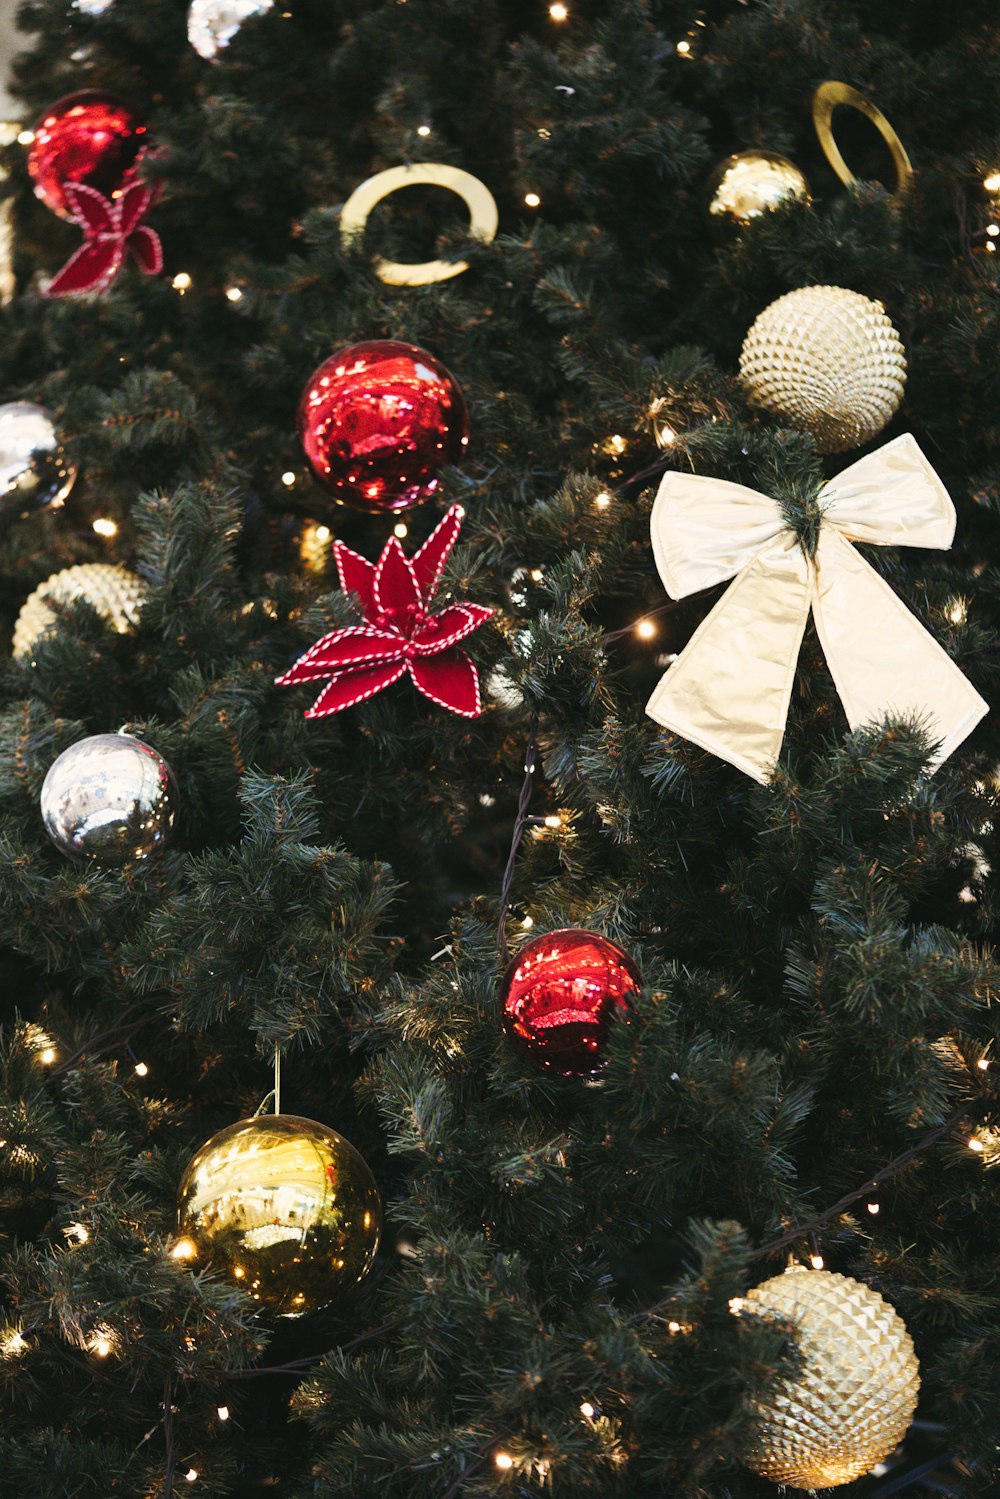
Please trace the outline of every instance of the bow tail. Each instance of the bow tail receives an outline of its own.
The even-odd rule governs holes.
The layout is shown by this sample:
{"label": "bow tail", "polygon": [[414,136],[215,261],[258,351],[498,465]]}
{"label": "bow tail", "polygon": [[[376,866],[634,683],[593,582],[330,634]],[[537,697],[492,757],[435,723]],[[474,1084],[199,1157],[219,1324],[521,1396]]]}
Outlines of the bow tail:
{"label": "bow tail", "polygon": [[760,782],[768,781],[781,746],[797,660],[810,606],[809,566],[794,537],[786,531],[762,548],[728,588],[654,691],[645,710],[657,722],[729,762]]}
{"label": "bow tail", "polygon": [[904,603],[847,540],[832,527],[822,527],[816,561],[814,612],[817,631],[832,675],[852,729],[883,718],[888,713],[903,716],[918,714],[938,748],[933,759],[934,768],[951,754],[989,710],[987,703]]}

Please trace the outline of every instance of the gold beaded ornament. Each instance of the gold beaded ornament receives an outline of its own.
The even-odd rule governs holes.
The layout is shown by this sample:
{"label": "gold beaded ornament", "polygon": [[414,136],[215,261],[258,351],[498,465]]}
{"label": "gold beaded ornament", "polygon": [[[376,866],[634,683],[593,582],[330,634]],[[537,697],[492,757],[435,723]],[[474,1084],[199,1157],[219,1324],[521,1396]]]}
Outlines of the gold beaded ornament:
{"label": "gold beaded ornament", "polygon": [[748,1467],[771,1481],[804,1489],[823,1489],[848,1483],[866,1473],[897,1446],[907,1431],[916,1408],[920,1378],[912,1340],[896,1310],[874,1290],[851,1278],[831,1272],[807,1270],[797,1264],[748,1292],[740,1313],[773,1319],[792,1326],[802,1363],[795,1376],[777,1380],[755,1405]]}
{"label": "gold beaded ornament", "polygon": [[107,620],[116,633],[125,633],[138,622],[139,615],[148,595],[148,589],[139,577],[121,566],[113,564],[91,563],[67,568],[52,575],[37,587],[22,606],[14,627],[12,653],[14,657],[22,657],[31,653],[40,637],[58,621],[63,606],[79,601],[86,602]]}
{"label": "gold beaded ornament", "polygon": [[833,112],[837,106],[846,106],[857,110],[875,126],[890,151],[897,176],[895,197],[903,195],[913,176],[913,169],[907,153],[897,133],[877,106],[858,90],[843,82],[831,80],[822,84],[816,89],[812,103],[812,119],[819,141],[830,165],[843,184],[852,187],[858,180],[848,166],[835,140],[832,127]]}
{"label": "gold beaded ornament", "polygon": [[907,363],[901,340],[881,303],[844,288],[820,285],[793,290],[769,305],[756,319],[745,338],[740,357],[740,373],[749,403],[767,410],[794,428],[811,432],[821,453],[844,452],[871,440],[888,424],[903,399]]}
{"label": "gold beaded ornament", "polygon": [[[387,169],[362,183],[350,196],[342,209],[340,224],[342,241],[346,246],[359,242],[364,232],[371,210],[383,199],[401,188],[416,185],[442,186],[464,199],[470,214],[470,237],[485,243],[494,239],[500,221],[496,201],[482,182],[470,173],[446,164],[436,163],[415,163]],[[453,278],[468,269],[468,262],[437,259],[419,263],[403,263],[377,257],[374,267],[377,275],[386,283],[399,286],[415,286],[426,285]]]}

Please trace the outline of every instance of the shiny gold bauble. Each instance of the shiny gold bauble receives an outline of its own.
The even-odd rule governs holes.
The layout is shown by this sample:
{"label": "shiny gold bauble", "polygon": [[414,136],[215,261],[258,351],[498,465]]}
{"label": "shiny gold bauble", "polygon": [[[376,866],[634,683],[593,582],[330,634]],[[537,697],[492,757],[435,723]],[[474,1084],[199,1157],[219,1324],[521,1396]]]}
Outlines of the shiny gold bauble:
{"label": "shiny gold bauble", "polygon": [[358,1283],[370,1269],[380,1240],[381,1203],[374,1177],[361,1155],[347,1140],[321,1123],[280,1113],[243,1120],[210,1137],[190,1162],[178,1191],[178,1239],[171,1253],[194,1268],[212,1268],[273,1314],[292,1317],[317,1309]]}
{"label": "shiny gold bauble", "polygon": [[709,183],[709,213],[713,217],[744,225],[782,205],[795,201],[809,203],[810,197],[807,180],[795,163],[780,154],[764,150],[747,150],[726,157],[715,170]]}
{"label": "shiny gold bauble", "polygon": [[740,358],[740,373],[750,404],[764,408],[793,428],[811,432],[821,453],[843,452],[865,443],[881,432],[901,404],[906,374],[904,347],[881,303],[844,288],[821,285],[794,290],[773,302],[759,315],[746,336]]}
{"label": "shiny gold bauble", "polygon": [[139,577],[119,565],[92,563],[67,568],[52,575],[35,589],[20,610],[14,629],[12,653],[16,657],[29,654],[40,637],[60,618],[64,606],[80,601],[87,603],[107,619],[116,633],[124,633],[138,621],[139,614],[148,594],[146,586]]}
{"label": "shiny gold bauble", "polygon": [[802,1364],[793,1378],[777,1380],[755,1407],[755,1424],[747,1465],[766,1479],[804,1489],[833,1487],[850,1482],[866,1473],[902,1440],[914,1415],[919,1387],[919,1368],[911,1339],[901,1318],[887,1301],[864,1284],[843,1275],[794,1267],[748,1291],[744,1311],[792,1325]]}

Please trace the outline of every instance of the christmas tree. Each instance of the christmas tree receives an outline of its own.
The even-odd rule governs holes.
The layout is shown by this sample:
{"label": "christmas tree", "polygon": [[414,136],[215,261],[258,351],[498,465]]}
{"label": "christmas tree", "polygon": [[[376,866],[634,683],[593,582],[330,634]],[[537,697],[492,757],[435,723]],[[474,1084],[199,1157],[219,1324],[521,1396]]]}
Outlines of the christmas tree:
{"label": "christmas tree", "polygon": [[461,1496],[762,1499],[780,1482],[858,1493],[988,1493],[1000,1443],[996,1039],[993,944],[1000,718],[986,716],[997,652],[1000,131],[996,5],[844,0],[621,0],[251,0],[21,0],[17,127],[2,155],[11,225],[0,346],[0,605],[10,646],[0,702],[0,1374],[3,1495],[457,1499]]}

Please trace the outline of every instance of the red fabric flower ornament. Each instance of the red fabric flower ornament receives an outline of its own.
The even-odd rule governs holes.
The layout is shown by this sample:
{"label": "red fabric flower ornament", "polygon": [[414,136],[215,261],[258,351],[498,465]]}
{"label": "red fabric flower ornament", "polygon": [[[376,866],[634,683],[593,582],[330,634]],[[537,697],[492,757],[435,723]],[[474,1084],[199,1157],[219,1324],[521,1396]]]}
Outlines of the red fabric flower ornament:
{"label": "red fabric flower ornament", "polygon": [[416,689],[436,704],[469,719],[479,715],[481,707],[477,670],[469,657],[455,646],[492,616],[494,609],[476,604],[451,604],[432,614],[429,607],[447,559],[458,537],[463,511],[454,505],[417,553],[409,560],[396,537],[390,538],[375,565],[337,541],[333,546],[341,587],[358,595],[362,602],[366,624],[336,629],[313,645],[276,683],[283,685],[331,678],[305,717],[317,718],[337,713],[371,697],[408,673]]}
{"label": "red fabric flower ornament", "polygon": [[107,290],[123,267],[127,251],[131,251],[144,274],[159,274],[163,265],[162,247],[158,234],[143,222],[155,199],[155,189],[141,182],[135,182],[122,189],[119,196],[111,200],[93,188],[81,183],[64,182],[63,192],[74,219],[84,229],[85,241],[51,282],[47,294],[53,297]]}

